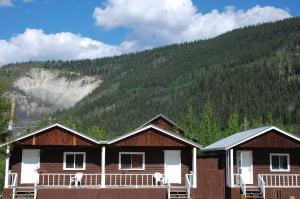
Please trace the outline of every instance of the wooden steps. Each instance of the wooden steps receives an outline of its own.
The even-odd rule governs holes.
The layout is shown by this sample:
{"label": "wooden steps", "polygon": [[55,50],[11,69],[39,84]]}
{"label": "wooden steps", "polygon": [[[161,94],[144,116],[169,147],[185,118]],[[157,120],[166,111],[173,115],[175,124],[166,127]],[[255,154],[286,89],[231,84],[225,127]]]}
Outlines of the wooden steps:
{"label": "wooden steps", "polygon": [[170,199],[189,199],[188,194],[185,187],[173,186],[172,185],[170,192]]}
{"label": "wooden steps", "polygon": [[260,190],[259,187],[255,186],[250,186],[252,187],[247,187],[246,192],[246,199],[263,199],[263,194]]}
{"label": "wooden steps", "polygon": [[16,190],[15,199],[34,199],[34,187],[24,186],[22,187],[17,187]]}

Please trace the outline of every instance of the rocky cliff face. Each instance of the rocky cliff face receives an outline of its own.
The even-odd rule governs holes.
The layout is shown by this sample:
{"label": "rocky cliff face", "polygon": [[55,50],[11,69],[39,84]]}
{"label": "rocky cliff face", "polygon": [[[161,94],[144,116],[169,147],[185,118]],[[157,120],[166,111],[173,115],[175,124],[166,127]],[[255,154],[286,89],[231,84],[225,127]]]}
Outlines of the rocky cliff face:
{"label": "rocky cliff face", "polygon": [[101,84],[102,80],[96,77],[83,76],[77,75],[77,77],[69,78],[63,75],[63,73],[59,71],[52,71],[39,68],[32,68],[26,75],[19,78],[13,84],[17,97],[16,122],[17,126],[25,126],[29,123],[34,123],[44,115],[61,109],[65,109],[73,106],[82,99],[89,94]]}

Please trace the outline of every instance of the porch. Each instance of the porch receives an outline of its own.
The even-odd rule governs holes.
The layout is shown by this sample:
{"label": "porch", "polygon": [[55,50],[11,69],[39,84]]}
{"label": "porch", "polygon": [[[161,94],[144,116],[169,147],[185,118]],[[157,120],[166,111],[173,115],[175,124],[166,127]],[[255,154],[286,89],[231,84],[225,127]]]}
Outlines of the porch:
{"label": "porch", "polygon": [[[28,193],[33,196],[34,199],[36,199],[39,191],[43,189],[47,189],[56,190],[61,189],[65,190],[84,189],[88,190],[109,189],[114,189],[118,190],[123,189],[144,189],[148,190],[153,189],[165,189],[165,193],[169,199],[170,197],[171,199],[172,189],[180,189],[184,191],[182,193],[186,194],[187,198],[190,198],[190,190],[193,186],[193,182],[194,174],[185,174],[185,186],[175,185],[171,185],[168,181],[164,174],[156,175],[159,173],[149,174],[99,174],[67,173],[47,173],[39,174],[37,180],[34,184],[18,184],[18,173],[14,173],[9,170],[8,179],[8,189],[11,189],[11,198],[13,199],[17,196],[18,190],[21,190],[21,192]],[[78,174],[80,174],[80,178],[78,178]]]}

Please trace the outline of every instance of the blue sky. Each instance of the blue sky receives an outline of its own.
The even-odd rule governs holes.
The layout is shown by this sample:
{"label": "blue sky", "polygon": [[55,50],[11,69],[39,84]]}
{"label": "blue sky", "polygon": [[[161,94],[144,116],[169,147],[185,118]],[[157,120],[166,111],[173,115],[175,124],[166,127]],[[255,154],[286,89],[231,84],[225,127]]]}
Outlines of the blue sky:
{"label": "blue sky", "polygon": [[[55,59],[70,59],[91,58],[115,55],[173,43],[211,38],[227,31],[247,25],[277,20],[300,15],[300,1],[294,0],[237,0],[233,1],[209,0],[101,0],[0,0],[0,62],[7,63],[18,61]],[[16,53],[21,55],[16,58]],[[26,49],[26,54],[22,51]]]}

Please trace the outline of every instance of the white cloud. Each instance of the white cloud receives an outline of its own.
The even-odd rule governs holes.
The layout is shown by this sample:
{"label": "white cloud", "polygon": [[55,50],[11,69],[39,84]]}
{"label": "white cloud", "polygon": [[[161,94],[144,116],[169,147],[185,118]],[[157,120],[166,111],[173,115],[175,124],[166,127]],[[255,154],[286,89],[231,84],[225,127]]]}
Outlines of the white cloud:
{"label": "white cloud", "polygon": [[207,14],[200,13],[190,0],[108,0],[104,7],[96,7],[93,15],[96,25],[110,30],[119,27],[129,28],[132,32],[131,37],[136,39],[141,45],[156,45],[167,44],[177,42],[191,41],[197,39],[204,39],[211,38],[230,30],[248,25],[279,20],[286,18],[291,16],[287,10],[268,6],[263,7],[257,6],[247,10],[237,10],[233,7],[226,7],[224,11],[213,10]]}
{"label": "white cloud", "polygon": [[12,0],[0,0],[0,7],[8,7],[13,6]]}
{"label": "white cloud", "polygon": [[[166,44],[203,39],[211,38],[233,29],[249,25],[283,19],[291,16],[288,10],[267,6],[263,7],[257,6],[247,10],[237,10],[233,7],[226,7],[224,11],[213,10],[208,13],[200,13],[191,0],[107,0],[106,4],[102,7],[96,7],[93,14],[97,26],[110,30],[120,27],[124,27],[129,31],[123,42],[118,45],[111,45],[79,35],[68,32],[64,32],[52,34],[45,34],[43,30],[33,29],[28,29],[23,33],[13,36],[8,40],[0,40],[0,65],[19,61],[59,59],[66,60],[88,58],[96,58],[117,55]],[[0,0],[0,6],[12,6],[12,0]],[[33,0],[23,0],[23,2],[28,2]]]}
{"label": "white cloud", "polygon": [[54,34],[47,34],[42,31],[44,30],[32,29],[27,29],[24,33],[14,36],[8,40],[0,40],[0,65],[15,62],[33,60],[39,60],[60,59],[65,60],[89,58],[95,58],[116,55],[129,52],[136,50],[134,42],[124,42],[119,45],[112,45],[106,44],[100,41],[95,40],[78,35],[67,32],[63,32]]}

